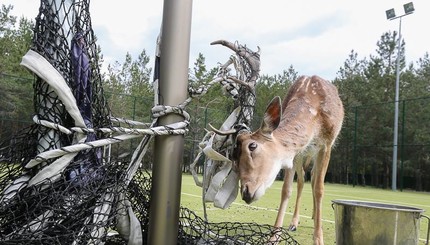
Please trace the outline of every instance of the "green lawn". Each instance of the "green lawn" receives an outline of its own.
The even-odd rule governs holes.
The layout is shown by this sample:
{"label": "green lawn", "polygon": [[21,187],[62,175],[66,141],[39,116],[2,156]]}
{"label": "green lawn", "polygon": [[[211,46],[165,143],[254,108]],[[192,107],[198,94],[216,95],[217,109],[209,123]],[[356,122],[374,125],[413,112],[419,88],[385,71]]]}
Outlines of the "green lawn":
{"label": "green lawn", "polygon": [[[430,216],[430,193],[403,191],[404,192],[378,189],[367,187],[355,187],[337,184],[325,184],[325,195],[323,207],[323,216],[324,236],[325,244],[335,244],[335,219],[331,201],[338,199],[355,200],[396,204],[418,208],[426,210],[425,215]],[[251,205],[247,205],[239,196],[231,206],[225,210],[217,208],[210,204],[207,205],[207,211],[209,222],[223,222],[227,221],[250,222],[273,225],[275,220],[280,200],[280,193],[282,185],[282,181],[276,181],[261,199]],[[312,244],[313,222],[311,218],[312,212],[312,196],[310,183],[306,181],[302,196],[301,221],[297,231],[289,233],[301,244]],[[198,216],[203,217],[202,194],[202,189],[195,185],[193,178],[187,174],[183,174],[181,201],[181,205],[194,211]],[[293,196],[290,202],[284,222],[284,226],[288,226],[291,219],[295,201],[296,187],[294,182]],[[424,244],[427,232],[427,219],[422,218],[420,226],[420,244]]]}

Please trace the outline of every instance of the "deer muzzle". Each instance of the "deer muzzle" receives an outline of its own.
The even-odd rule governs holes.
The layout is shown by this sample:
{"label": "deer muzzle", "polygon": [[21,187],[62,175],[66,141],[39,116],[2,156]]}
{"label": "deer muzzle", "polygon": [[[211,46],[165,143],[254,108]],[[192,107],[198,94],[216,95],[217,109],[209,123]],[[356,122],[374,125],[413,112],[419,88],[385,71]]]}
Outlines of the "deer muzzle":
{"label": "deer muzzle", "polygon": [[243,200],[248,204],[250,204],[253,200],[252,196],[253,196],[250,192],[248,187],[246,183],[244,186],[243,184],[241,188],[241,192],[242,200]]}
{"label": "deer muzzle", "polygon": [[260,188],[254,188],[257,187],[254,183],[250,182],[247,182],[241,186],[241,190],[242,200],[243,200],[248,204],[249,204],[257,200],[258,198],[257,193]]}

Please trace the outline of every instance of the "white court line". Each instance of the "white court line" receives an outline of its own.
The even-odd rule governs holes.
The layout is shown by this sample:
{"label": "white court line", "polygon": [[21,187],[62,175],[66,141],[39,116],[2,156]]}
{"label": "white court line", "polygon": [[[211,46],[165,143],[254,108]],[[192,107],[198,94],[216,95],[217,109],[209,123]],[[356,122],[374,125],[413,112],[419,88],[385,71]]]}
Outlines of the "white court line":
{"label": "white court line", "polygon": [[[264,210],[274,212],[278,212],[278,210],[276,209],[266,208],[255,206],[253,206],[246,204],[234,202],[232,204],[240,206],[244,206],[249,207],[260,210]],[[201,198],[201,196],[196,195],[182,192],[182,194],[190,196],[195,197]],[[311,216],[302,215],[298,215],[301,217],[309,219],[313,219],[312,218]],[[335,223],[334,221],[325,219],[322,219],[322,221],[330,223]],[[294,214],[290,212],[286,212],[286,214],[292,215]]]}

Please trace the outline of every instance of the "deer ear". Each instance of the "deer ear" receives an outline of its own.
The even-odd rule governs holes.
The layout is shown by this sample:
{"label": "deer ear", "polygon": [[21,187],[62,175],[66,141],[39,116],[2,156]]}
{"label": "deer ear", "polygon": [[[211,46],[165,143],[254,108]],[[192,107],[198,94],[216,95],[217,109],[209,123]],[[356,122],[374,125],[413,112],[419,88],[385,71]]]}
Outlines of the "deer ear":
{"label": "deer ear", "polygon": [[262,124],[260,128],[263,134],[271,134],[278,126],[279,125],[282,112],[281,105],[281,100],[279,96],[275,96],[272,100],[267,107],[264,116]]}

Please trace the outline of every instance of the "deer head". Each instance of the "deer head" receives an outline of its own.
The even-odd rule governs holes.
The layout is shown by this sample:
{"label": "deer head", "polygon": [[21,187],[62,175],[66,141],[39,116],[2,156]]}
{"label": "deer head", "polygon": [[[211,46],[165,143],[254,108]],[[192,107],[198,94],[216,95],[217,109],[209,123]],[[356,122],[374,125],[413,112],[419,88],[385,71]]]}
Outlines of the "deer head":
{"label": "deer head", "polygon": [[241,191],[242,199],[248,204],[259,199],[273,183],[280,169],[286,167],[291,168],[295,152],[286,150],[282,143],[273,135],[273,131],[277,129],[281,120],[282,112],[280,97],[275,97],[269,104],[265,112],[263,120],[259,129],[252,133],[246,133],[238,135],[236,142],[234,157],[241,184]]}

